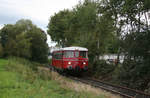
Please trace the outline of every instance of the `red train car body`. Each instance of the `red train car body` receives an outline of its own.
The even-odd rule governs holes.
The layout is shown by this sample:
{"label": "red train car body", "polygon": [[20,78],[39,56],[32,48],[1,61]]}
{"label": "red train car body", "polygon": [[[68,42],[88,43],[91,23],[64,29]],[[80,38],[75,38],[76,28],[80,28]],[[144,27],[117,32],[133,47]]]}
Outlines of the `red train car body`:
{"label": "red train car body", "polygon": [[56,68],[57,69],[63,70],[76,71],[86,71],[88,68],[88,50],[87,48],[79,47],[64,47],[66,48],[57,49],[59,50],[54,50],[52,53],[52,66]]}

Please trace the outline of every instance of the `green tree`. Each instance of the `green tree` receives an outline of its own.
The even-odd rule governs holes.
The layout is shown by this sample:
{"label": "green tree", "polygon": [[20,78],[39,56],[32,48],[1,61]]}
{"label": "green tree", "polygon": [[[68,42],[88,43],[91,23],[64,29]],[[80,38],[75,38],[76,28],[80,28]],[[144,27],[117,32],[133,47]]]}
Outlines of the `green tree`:
{"label": "green tree", "polygon": [[[116,40],[116,35],[114,23],[115,22],[112,16],[109,12],[105,12],[103,7],[99,7],[100,5],[103,6],[101,3],[90,0],[86,0],[82,3],[80,3],[76,6],[75,6],[73,10],[64,10],[57,13],[53,16],[51,18],[49,22],[48,28],[48,32],[50,35],[53,41],[56,41],[59,45],[64,46],[79,46],[88,48],[89,50],[88,54],[89,54],[90,65],[91,69],[94,69],[94,66],[91,65],[96,64],[98,65],[97,61],[99,58],[99,56],[109,51],[106,50],[109,49],[110,45],[114,44],[116,42],[114,41],[114,43],[111,42],[112,40]],[[116,50],[115,49],[111,51],[118,51]]]}
{"label": "green tree", "polygon": [[3,47],[5,47],[5,46],[7,42],[10,38],[14,39],[16,34],[15,33],[17,32],[13,32],[15,28],[14,27],[13,25],[9,24],[5,25],[0,31],[1,33],[0,34],[1,38],[0,41],[1,39],[0,43],[1,42]]}
{"label": "green tree", "polygon": [[63,47],[68,45],[69,41],[72,41],[72,39],[69,40],[67,35],[70,35],[68,34],[73,32],[70,32],[70,29],[72,28],[68,27],[72,24],[70,23],[72,16],[72,11],[66,10],[63,11],[61,11],[56,14],[53,16],[52,16],[48,25],[48,31],[47,31],[49,35],[50,35],[52,40],[57,42],[57,43]]}
{"label": "green tree", "polygon": [[47,62],[48,58],[48,44],[46,42],[46,38],[47,40],[46,35],[41,29],[37,28],[36,28],[32,30],[27,34],[27,38],[31,39],[30,43],[31,41],[31,60],[36,61],[42,63],[43,63]]}
{"label": "green tree", "polygon": [[5,57],[8,56],[17,56],[16,53],[16,43],[14,39],[9,39],[6,43],[4,49]]}
{"label": "green tree", "polygon": [[[107,2],[107,8],[108,8],[110,12],[112,12],[116,20],[116,26],[120,32],[122,40],[121,43],[121,49],[122,51],[125,55],[125,60],[121,68],[120,75],[119,79],[126,81],[127,85],[128,85],[137,89],[145,90],[150,82],[149,74],[150,70],[150,66],[149,68],[150,62],[150,58],[149,54],[150,46],[149,48],[150,40],[150,33],[149,29],[148,18],[147,13],[149,12],[150,8],[148,5],[150,4],[150,1],[148,0],[124,0],[112,0],[108,1],[106,0]],[[134,85],[132,84],[135,83]]]}
{"label": "green tree", "polygon": [[6,57],[9,56],[13,56],[22,57],[35,61],[42,63],[46,62],[47,60],[48,50],[48,46],[46,42],[47,38],[46,33],[39,28],[35,25],[29,20],[22,19],[18,21],[14,25],[10,24],[5,25],[0,31],[0,41],[2,44],[4,52],[4,56]]}
{"label": "green tree", "polygon": [[106,44],[103,43],[107,43],[106,39],[110,39],[108,37],[114,36],[113,31],[114,31],[113,24],[113,20],[109,14],[107,13],[100,13],[104,15],[100,16],[98,15],[100,14],[98,11],[98,3],[93,1],[87,0],[84,1],[86,2],[78,4],[74,9],[70,11],[68,10],[61,11],[56,14],[53,16],[51,18],[49,22],[48,28],[48,32],[50,35],[53,41],[55,41],[62,46],[67,46],[76,45],[83,46],[89,48],[91,47],[90,44],[93,45],[93,44],[95,45],[95,49],[100,49],[97,51],[101,51],[101,53],[104,53],[105,47],[102,51],[101,47],[102,49]]}
{"label": "green tree", "polygon": [[1,42],[0,45],[0,57],[3,57],[3,51],[4,53],[3,48]]}
{"label": "green tree", "polygon": [[27,59],[31,58],[31,48],[30,50],[31,46],[31,42],[29,41],[32,40],[26,37],[27,34],[26,33],[22,33],[16,36],[16,45],[17,43],[16,48],[16,56],[21,57],[27,58]]}

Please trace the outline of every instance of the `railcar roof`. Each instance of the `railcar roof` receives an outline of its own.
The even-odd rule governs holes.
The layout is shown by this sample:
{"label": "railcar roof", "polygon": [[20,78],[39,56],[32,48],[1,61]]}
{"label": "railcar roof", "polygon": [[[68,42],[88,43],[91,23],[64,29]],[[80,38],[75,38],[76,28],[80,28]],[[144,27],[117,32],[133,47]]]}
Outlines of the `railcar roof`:
{"label": "railcar roof", "polygon": [[54,50],[55,51],[68,50],[75,50],[84,51],[88,51],[88,49],[83,47],[64,47],[66,48],[62,48]]}
{"label": "railcar roof", "polygon": [[88,49],[83,47],[64,47],[66,48],[62,48],[62,50],[77,50],[84,51],[88,51]]}

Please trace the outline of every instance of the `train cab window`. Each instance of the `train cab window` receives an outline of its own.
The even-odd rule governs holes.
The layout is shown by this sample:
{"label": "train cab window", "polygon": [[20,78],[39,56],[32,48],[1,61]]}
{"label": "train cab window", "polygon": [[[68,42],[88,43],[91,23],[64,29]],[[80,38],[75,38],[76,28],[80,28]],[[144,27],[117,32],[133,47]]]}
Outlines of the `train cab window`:
{"label": "train cab window", "polygon": [[87,58],[87,52],[85,51],[80,51],[80,57],[85,58]]}
{"label": "train cab window", "polygon": [[75,51],[75,57],[79,57],[79,51]]}
{"label": "train cab window", "polygon": [[65,51],[64,53],[64,57],[67,58],[73,58],[74,56],[74,52],[72,51]]}

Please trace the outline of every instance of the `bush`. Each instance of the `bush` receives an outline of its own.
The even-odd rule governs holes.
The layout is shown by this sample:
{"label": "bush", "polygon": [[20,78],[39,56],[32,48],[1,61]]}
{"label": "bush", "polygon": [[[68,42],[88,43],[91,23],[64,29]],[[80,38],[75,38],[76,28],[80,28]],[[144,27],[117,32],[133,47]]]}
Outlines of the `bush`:
{"label": "bush", "polygon": [[42,69],[45,67],[41,67],[40,68],[41,64],[34,62],[32,62],[28,60],[20,58],[14,57],[9,57],[8,59],[8,63],[6,67],[7,67],[8,70],[16,72],[20,74],[21,76],[22,77],[26,80],[30,81],[32,83],[37,79],[39,78],[45,80],[51,79],[50,74],[48,74],[49,72],[49,70]]}
{"label": "bush", "polygon": [[150,73],[149,60],[145,61],[147,60],[143,60],[141,63],[141,61],[126,59],[128,60],[125,60],[122,66],[121,66],[118,80],[122,81],[122,85],[128,86],[128,87],[136,89],[143,90],[143,91],[148,88],[150,81]]}
{"label": "bush", "polygon": [[103,78],[105,78],[109,76],[111,72],[113,72],[115,68],[116,67],[112,64],[107,64],[106,61],[102,60],[100,60],[96,61],[93,65],[93,71],[95,76],[98,77],[96,76]]}

